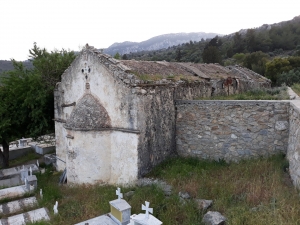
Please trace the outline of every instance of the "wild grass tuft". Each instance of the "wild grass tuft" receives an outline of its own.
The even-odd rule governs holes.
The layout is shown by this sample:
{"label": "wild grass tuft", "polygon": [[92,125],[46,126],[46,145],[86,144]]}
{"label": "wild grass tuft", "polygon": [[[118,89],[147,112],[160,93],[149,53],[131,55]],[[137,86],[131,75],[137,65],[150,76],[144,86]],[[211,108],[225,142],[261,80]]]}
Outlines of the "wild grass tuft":
{"label": "wild grass tuft", "polygon": [[28,152],[28,153],[21,157],[10,161],[9,163],[11,168],[12,167],[13,167],[24,164],[24,163],[29,161],[32,160],[38,159],[42,156],[34,152]]}
{"label": "wild grass tuft", "polygon": [[292,84],[294,85],[290,88],[292,88],[294,92],[296,92],[297,95],[300,96],[300,84]]}
{"label": "wild grass tuft", "polygon": [[207,98],[199,98],[199,100],[248,100],[288,100],[289,98],[286,87],[275,87],[271,89],[262,88],[256,89],[254,89],[243,93],[226,96],[214,96]]}

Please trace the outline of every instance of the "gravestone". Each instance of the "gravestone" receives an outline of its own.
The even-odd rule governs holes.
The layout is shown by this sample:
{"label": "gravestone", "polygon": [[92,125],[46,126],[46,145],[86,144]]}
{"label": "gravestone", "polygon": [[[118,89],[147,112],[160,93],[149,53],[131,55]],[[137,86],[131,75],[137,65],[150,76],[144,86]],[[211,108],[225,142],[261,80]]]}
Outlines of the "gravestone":
{"label": "gravestone", "polygon": [[6,219],[2,219],[2,224],[8,225],[6,224],[13,225],[22,225],[30,222],[32,223],[43,220],[45,221],[49,221],[50,219],[49,215],[48,214],[48,210],[45,208],[40,208],[28,212],[16,215],[9,217]]}
{"label": "gravestone", "polygon": [[126,225],[130,223],[131,206],[124,200],[122,199],[123,195],[119,187],[116,191],[116,195],[118,196],[118,199],[109,202],[111,207],[111,212],[108,214],[102,215],[80,223],[74,224],[77,225],[87,225],[85,224],[92,225],[97,225],[101,224],[110,225]]}
{"label": "gravestone", "polygon": [[27,139],[23,138],[19,140],[19,147],[21,148],[22,147],[26,147],[27,145]]}
{"label": "gravestone", "polygon": [[123,198],[123,194],[121,192],[119,187],[116,191],[116,195],[118,196],[118,199],[114,200],[109,202],[111,210],[110,214],[109,214],[114,221],[118,224],[121,225],[125,225],[129,223],[130,221],[131,210],[131,206],[124,200],[121,198]]}
{"label": "gravestone", "polygon": [[150,203],[146,201],[145,200],[145,205],[142,205],[142,210],[145,210],[145,214],[141,214],[135,215],[135,214],[131,216],[130,225],[161,225],[162,223],[162,222],[150,214],[148,213],[153,213],[153,208],[149,208]]}
{"label": "gravestone", "polygon": [[19,212],[23,210],[25,206],[27,208],[31,207],[36,206],[38,202],[37,201],[36,197],[28,197],[30,198],[26,198],[18,200],[5,203],[0,205],[0,214],[5,215],[7,215]]}
{"label": "gravestone", "polygon": [[57,214],[58,212],[58,202],[57,200],[53,208],[54,214]]}

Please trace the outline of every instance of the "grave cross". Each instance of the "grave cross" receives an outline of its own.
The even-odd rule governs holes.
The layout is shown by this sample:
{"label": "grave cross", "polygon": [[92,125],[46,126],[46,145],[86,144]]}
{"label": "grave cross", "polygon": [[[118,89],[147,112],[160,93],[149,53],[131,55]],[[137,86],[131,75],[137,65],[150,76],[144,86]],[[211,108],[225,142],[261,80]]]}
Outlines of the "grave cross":
{"label": "grave cross", "polygon": [[123,198],[123,194],[121,192],[120,188],[118,187],[116,191],[116,195],[118,196],[118,200],[122,200],[120,199]]}
{"label": "grave cross", "polygon": [[32,168],[30,166],[30,176],[32,176]]}
{"label": "grave cross", "polygon": [[43,198],[43,196],[42,189],[40,189],[40,196],[42,200]]}
{"label": "grave cross", "polygon": [[54,212],[54,214],[57,214],[58,212],[58,203],[57,200],[53,208]]}
{"label": "grave cross", "polygon": [[149,211],[152,215],[153,211],[153,208],[149,208],[150,203],[146,201],[145,200],[145,205],[142,204],[142,210],[145,210],[146,212],[145,218],[148,219],[149,217]]}
{"label": "grave cross", "polygon": [[39,167],[39,161],[37,159],[37,167]]}

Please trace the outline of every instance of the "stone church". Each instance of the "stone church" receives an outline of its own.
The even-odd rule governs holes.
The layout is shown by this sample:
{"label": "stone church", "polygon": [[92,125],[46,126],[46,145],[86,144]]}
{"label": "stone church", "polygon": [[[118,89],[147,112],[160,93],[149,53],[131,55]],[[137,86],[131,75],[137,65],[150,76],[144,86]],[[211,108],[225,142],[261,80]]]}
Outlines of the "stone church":
{"label": "stone church", "polygon": [[156,61],[117,60],[108,55],[104,54],[92,47],[86,45],[66,71],[62,74],[61,81],[56,86],[54,94],[55,98],[55,123],[56,151],[57,157],[61,159],[57,161],[57,170],[67,169],[67,179],[69,183],[97,183],[124,184],[133,182],[168,157],[176,154],[175,134],[176,126],[176,110],[175,99],[191,100],[201,97],[208,97],[214,95],[226,95],[246,91],[253,88],[264,87],[270,87],[270,81],[252,71],[238,66],[230,67],[224,67],[218,64],[202,64]]}

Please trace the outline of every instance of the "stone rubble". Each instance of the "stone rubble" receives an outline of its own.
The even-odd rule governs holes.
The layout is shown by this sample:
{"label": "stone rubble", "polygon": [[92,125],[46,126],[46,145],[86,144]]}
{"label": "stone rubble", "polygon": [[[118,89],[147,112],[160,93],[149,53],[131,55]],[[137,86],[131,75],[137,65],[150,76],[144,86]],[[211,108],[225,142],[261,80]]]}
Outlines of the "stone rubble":
{"label": "stone rubble", "polygon": [[226,222],[226,218],[218,212],[216,211],[208,211],[204,216],[202,222],[206,225],[223,225],[227,224],[224,222]]}
{"label": "stone rubble", "polygon": [[199,199],[195,199],[195,201],[199,210],[206,210],[210,207],[212,206],[213,202],[212,200]]}

